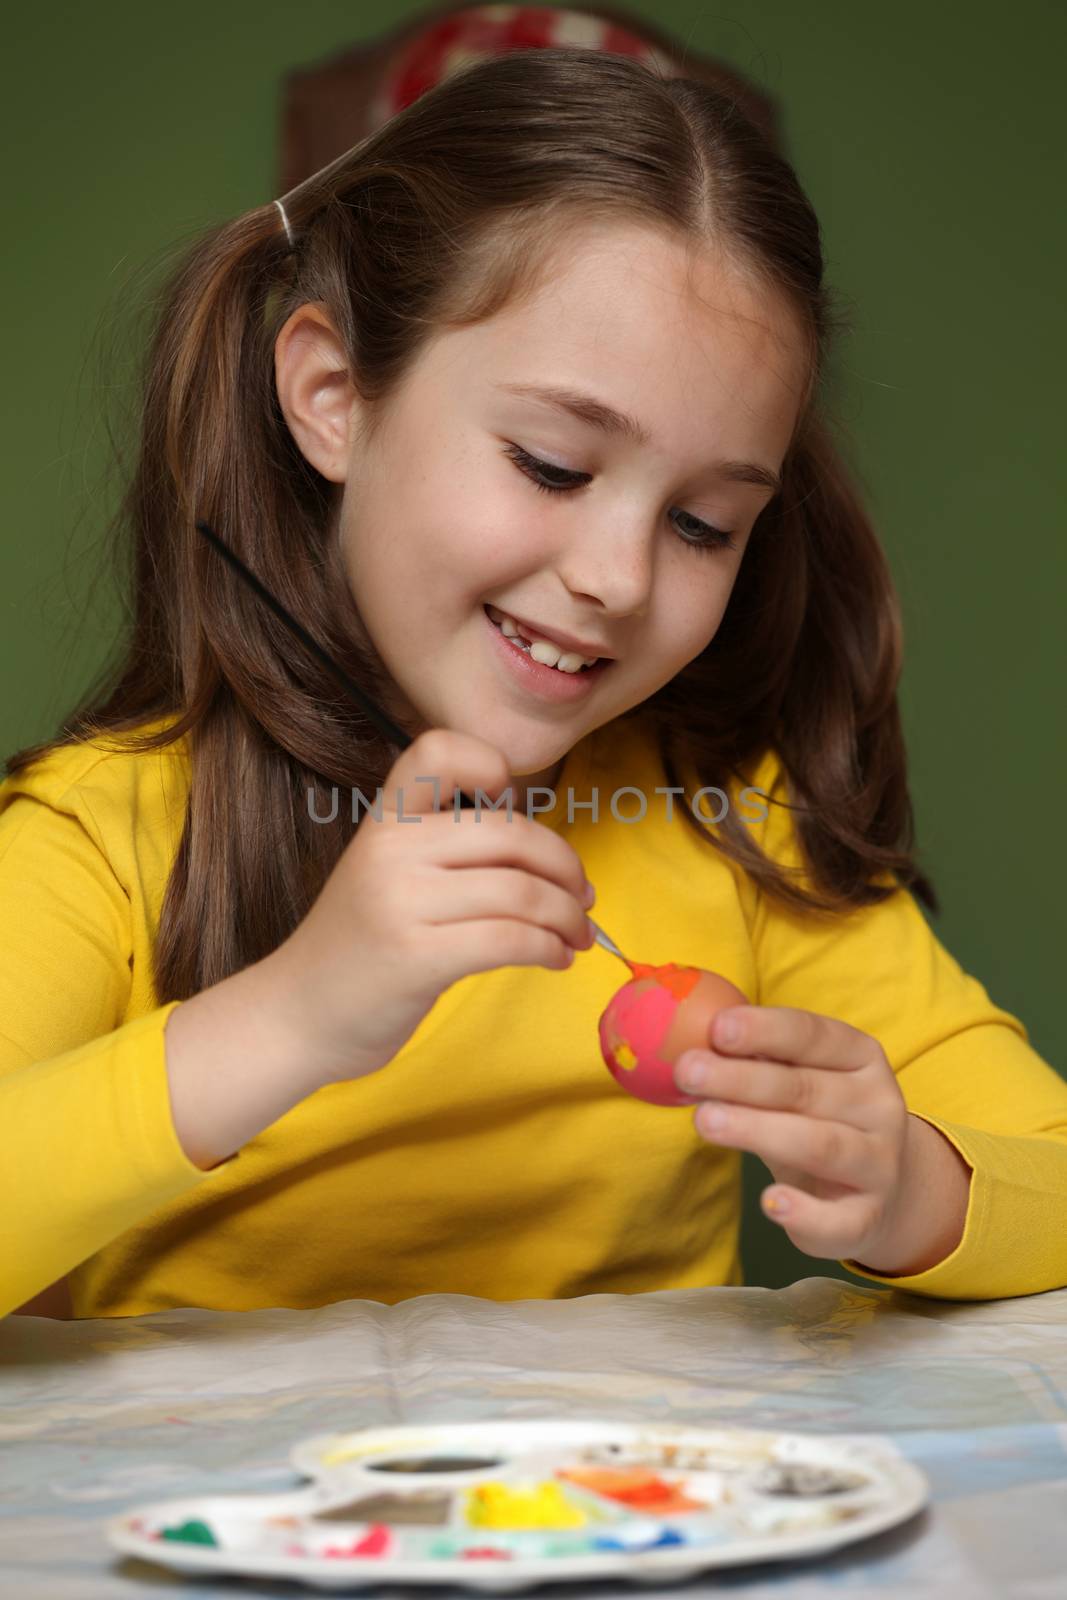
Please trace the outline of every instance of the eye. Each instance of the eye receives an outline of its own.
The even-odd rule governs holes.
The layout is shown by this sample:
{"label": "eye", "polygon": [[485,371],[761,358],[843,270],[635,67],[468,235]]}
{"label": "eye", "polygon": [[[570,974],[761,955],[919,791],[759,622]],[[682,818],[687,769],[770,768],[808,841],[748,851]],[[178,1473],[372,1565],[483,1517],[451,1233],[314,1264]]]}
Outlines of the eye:
{"label": "eye", "polygon": [[[592,475],[559,468],[538,459],[516,445],[510,443],[503,451],[538,490],[552,494],[569,493],[591,482]],[[699,550],[726,548],[736,549],[735,542],[729,533],[715,528],[685,512],[679,514],[686,520],[692,530],[689,534],[678,529],[683,542]],[[545,481],[544,474],[554,474],[565,481],[555,483]]]}

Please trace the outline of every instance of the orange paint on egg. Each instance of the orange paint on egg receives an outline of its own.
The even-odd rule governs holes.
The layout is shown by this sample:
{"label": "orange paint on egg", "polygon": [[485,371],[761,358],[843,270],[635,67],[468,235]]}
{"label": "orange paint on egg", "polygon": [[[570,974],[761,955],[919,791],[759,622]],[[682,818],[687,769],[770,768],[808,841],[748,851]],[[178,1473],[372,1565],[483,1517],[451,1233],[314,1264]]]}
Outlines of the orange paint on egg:
{"label": "orange paint on egg", "polygon": [[635,980],[650,977],[679,999],[685,998],[694,987],[699,978],[701,969],[689,967],[680,967],[670,963],[660,966],[627,961]]}

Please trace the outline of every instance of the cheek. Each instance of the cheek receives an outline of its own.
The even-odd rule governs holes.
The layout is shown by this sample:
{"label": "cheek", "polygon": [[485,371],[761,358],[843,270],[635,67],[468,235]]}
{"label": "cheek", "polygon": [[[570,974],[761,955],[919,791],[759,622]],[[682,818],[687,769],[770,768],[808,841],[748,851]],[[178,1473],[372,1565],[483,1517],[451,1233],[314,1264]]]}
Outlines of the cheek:
{"label": "cheek", "polygon": [[470,468],[455,477],[448,495],[442,495],[440,505],[449,507],[452,521],[461,527],[466,571],[481,570],[487,584],[500,584],[517,579],[543,566],[558,550],[565,519],[560,515],[558,501],[547,495],[538,495],[518,469],[503,458],[496,446],[486,445],[483,453],[472,452]]}
{"label": "cheek", "polygon": [[406,560],[414,564],[423,583],[430,574],[438,579],[444,592],[463,592],[473,599],[485,599],[492,590],[500,590],[528,570],[537,548],[537,519],[524,512],[509,484],[494,471],[492,460],[474,466],[462,455],[452,457],[446,478],[431,475],[420,481],[406,504]]}
{"label": "cheek", "polygon": [[[719,627],[732,589],[732,576],[713,572],[702,581],[694,579],[691,573],[667,585],[657,604],[657,636],[661,658],[679,668],[706,649]],[[715,558],[711,556],[707,559],[711,565]]]}
{"label": "cheek", "polygon": [[442,535],[442,548],[446,553],[440,564],[449,573],[452,586],[464,588],[475,599],[486,599],[511,587],[542,567],[551,559],[551,549],[542,536],[538,519],[516,506],[512,497],[499,491],[494,494],[474,496],[455,511]]}

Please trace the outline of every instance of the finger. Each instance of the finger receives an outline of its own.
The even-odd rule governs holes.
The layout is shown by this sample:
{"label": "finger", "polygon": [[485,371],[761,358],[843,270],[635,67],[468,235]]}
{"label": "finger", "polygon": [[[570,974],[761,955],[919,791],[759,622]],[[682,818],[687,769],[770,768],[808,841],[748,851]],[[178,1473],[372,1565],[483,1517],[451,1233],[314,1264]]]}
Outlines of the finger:
{"label": "finger", "polygon": [[417,828],[414,818],[441,809],[451,810],[454,793],[458,790],[473,796],[473,790],[478,787],[495,799],[509,783],[509,768],[503,752],[479,736],[436,727],[422,732],[396,759],[382,786],[384,816],[396,821],[407,818],[405,825],[414,833]]}
{"label": "finger", "polygon": [[571,893],[546,879],[526,871],[505,867],[472,867],[458,872],[432,874],[420,888],[419,907],[423,921],[432,924],[454,924],[462,921],[497,917],[521,920],[554,932],[575,949],[588,950],[594,941],[593,927]]}
{"label": "finger", "polygon": [[764,1213],[783,1228],[797,1248],[812,1256],[835,1260],[856,1259],[863,1240],[869,1238],[878,1221],[879,1207],[877,1200],[869,1194],[856,1194],[830,1200],[816,1198],[800,1188],[778,1184],[762,1191],[761,1203]]}
{"label": "finger", "polygon": [[870,1136],[847,1124],[716,1102],[703,1102],[693,1116],[698,1133],[719,1146],[745,1149],[757,1155],[770,1167],[785,1163],[813,1178],[822,1179],[865,1190],[879,1181],[881,1164]]}
{"label": "finger", "polygon": [[[457,974],[465,975],[511,966],[538,965],[561,971],[574,961],[573,949],[553,931],[514,919],[495,918],[463,921],[448,929],[447,934],[433,933],[439,948],[427,948],[420,958],[438,992],[456,979]],[[423,928],[422,937],[428,937],[430,930]]]}
{"label": "finger", "polygon": [[[423,825],[412,825],[409,841],[407,824],[397,824],[396,845],[421,847],[438,866],[449,867],[518,867],[559,885],[584,908],[586,875],[580,858],[572,845],[560,835],[526,817],[521,811],[481,809],[451,810],[446,806],[437,814],[423,816]],[[405,837],[399,837],[402,825]]]}
{"label": "finger", "polygon": [[685,1051],[675,1063],[675,1081],[684,1092],[702,1095],[719,1102],[785,1111],[822,1120],[839,1121],[872,1133],[884,1125],[885,1111],[879,1096],[857,1092],[857,1083],[850,1074],[787,1063],[724,1056],[712,1051]]}
{"label": "finger", "polygon": [[[719,1053],[760,1057],[844,1071],[861,1069],[882,1057],[881,1047],[872,1037],[835,1018],[792,1007],[756,1006],[733,1006],[720,1011],[713,1020],[708,1044]],[[728,1038],[725,1033],[731,1023],[736,1027],[736,1036]]]}

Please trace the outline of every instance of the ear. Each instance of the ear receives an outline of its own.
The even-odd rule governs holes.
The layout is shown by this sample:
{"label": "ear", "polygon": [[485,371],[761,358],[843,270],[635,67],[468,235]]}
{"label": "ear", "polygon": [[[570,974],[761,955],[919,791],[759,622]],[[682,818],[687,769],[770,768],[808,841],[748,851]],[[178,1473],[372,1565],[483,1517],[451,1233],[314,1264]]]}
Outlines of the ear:
{"label": "ear", "polygon": [[287,320],[275,341],[275,375],[279,402],[288,427],[306,459],[328,480],[342,484],[348,475],[351,433],[359,398],[350,380],[343,346],[322,304],[309,302],[300,306]]}

